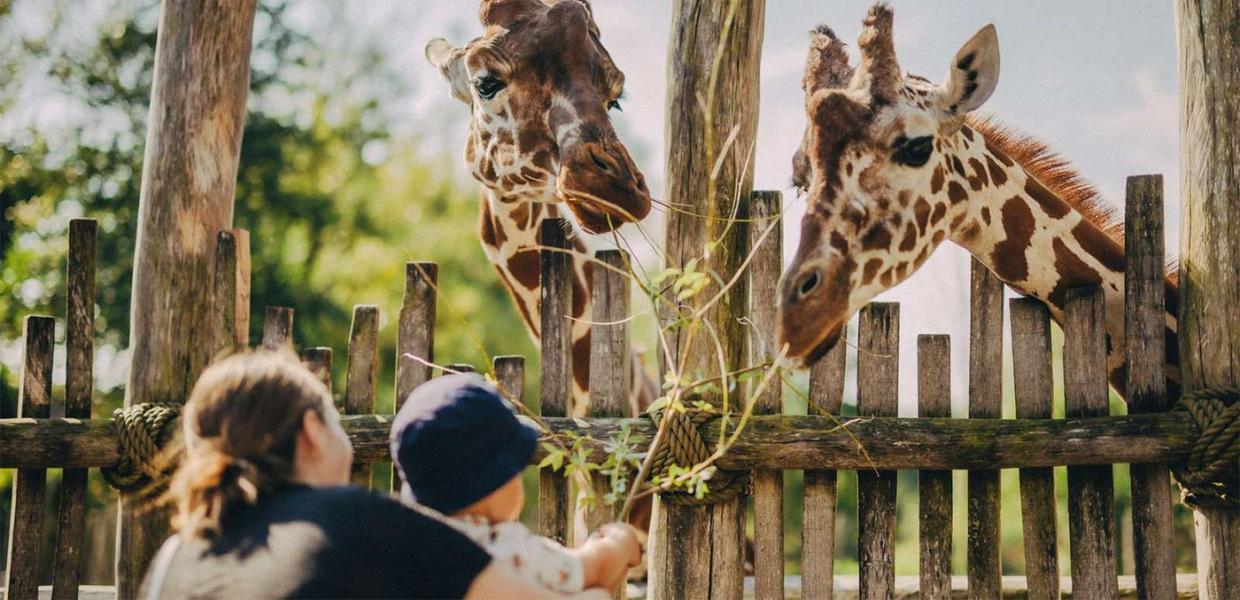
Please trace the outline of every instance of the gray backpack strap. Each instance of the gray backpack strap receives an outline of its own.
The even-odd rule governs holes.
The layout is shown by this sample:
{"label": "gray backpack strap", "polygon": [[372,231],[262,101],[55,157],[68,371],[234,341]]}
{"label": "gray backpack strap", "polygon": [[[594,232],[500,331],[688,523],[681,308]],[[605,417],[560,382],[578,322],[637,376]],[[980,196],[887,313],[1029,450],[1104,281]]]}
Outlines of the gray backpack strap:
{"label": "gray backpack strap", "polygon": [[162,546],[158,552],[152,564],[148,583],[149,583],[146,595],[146,600],[160,600],[161,592],[173,559],[182,542],[179,534],[170,537]]}

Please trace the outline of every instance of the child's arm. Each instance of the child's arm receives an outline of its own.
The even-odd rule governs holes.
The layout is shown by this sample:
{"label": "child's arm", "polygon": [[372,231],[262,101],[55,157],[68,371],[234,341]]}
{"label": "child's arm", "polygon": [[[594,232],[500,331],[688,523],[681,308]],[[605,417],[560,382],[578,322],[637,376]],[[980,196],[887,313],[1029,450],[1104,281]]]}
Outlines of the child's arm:
{"label": "child's arm", "polygon": [[570,551],[582,562],[585,588],[598,587],[611,590],[623,581],[629,569],[640,564],[642,553],[641,545],[632,527],[622,523],[612,523],[602,527],[581,546]]}

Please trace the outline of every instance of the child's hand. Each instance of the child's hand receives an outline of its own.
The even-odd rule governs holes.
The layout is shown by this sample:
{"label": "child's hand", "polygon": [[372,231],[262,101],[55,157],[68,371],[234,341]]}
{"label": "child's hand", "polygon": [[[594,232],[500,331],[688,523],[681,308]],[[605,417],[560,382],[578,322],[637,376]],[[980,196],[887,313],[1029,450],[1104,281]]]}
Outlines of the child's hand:
{"label": "child's hand", "polygon": [[619,558],[626,561],[626,565],[631,568],[640,564],[643,553],[643,549],[638,535],[633,527],[624,522],[617,522],[604,525],[597,532],[610,540],[620,552]]}

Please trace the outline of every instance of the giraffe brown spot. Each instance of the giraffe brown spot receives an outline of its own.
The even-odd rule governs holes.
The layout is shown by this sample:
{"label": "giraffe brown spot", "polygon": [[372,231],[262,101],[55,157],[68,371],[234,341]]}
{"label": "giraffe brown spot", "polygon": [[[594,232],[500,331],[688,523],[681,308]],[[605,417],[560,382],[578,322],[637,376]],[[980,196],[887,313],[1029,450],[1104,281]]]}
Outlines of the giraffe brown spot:
{"label": "giraffe brown spot", "polygon": [[961,233],[962,240],[967,241],[972,241],[981,233],[981,227],[976,221],[969,224]]}
{"label": "giraffe brown spot", "polygon": [[965,168],[961,160],[955,156],[951,156],[951,162],[953,171],[962,177],[966,176]]}
{"label": "giraffe brown spot", "polygon": [[1123,246],[1115,241],[1088,221],[1082,220],[1077,226],[1073,228],[1072,233],[1084,251],[1091,255],[1110,271],[1120,273],[1124,272],[1126,262]]}
{"label": "giraffe brown spot", "polygon": [[1034,216],[1027,203],[1020,196],[1014,196],[1005,202],[1001,209],[1001,221],[1006,238],[992,248],[991,260],[995,272],[1003,281],[1014,282],[1022,281],[1028,277],[1028,264],[1026,253],[1034,231]]}
{"label": "giraffe brown spot", "polygon": [[840,232],[832,232],[830,238],[830,245],[841,253],[847,253],[849,249],[848,241]]}
{"label": "giraffe brown spot", "polygon": [[967,213],[961,213],[954,216],[948,228],[953,231],[957,231],[967,216]]}
{"label": "giraffe brown spot", "polygon": [[919,232],[925,232],[931,209],[930,205],[923,197],[919,197],[914,206],[914,216]]}
{"label": "giraffe brown spot", "polygon": [[972,170],[972,174],[967,177],[968,183],[973,190],[978,191],[985,187],[989,182],[987,177],[986,170],[982,163],[975,158],[970,158],[968,161],[969,168]]}
{"label": "giraffe brown spot", "polygon": [[935,205],[933,211],[930,216],[930,222],[931,226],[938,224],[946,214],[946,204],[940,203]]}
{"label": "giraffe brown spot", "polygon": [[933,246],[927,245],[920,251],[913,263],[914,264],[914,268],[918,267],[925,262],[928,258],[933,249]]}
{"label": "giraffe brown spot", "polygon": [[1070,208],[1068,204],[1053,194],[1035,178],[1031,175],[1026,179],[1025,192],[1050,216],[1057,219],[1065,216],[1070,212]]}
{"label": "giraffe brown spot", "polygon": [[881,223],[871,227],[862,238],[862,248],[866,250],[871,250],[886,249],[890,247],[892,239],[891,232]]}
{"label": "giraffe brown spot", "polygon": [[572,343],[572,359],[573,379],[581,389],[589,389],[590,356],[591,340],[591,332],[587,330],[583,336]]}
{"label": "giraffe brown spot", "polygon": [[894,269],[888,269],[882,273],[881,278],[881,283],[884,287],[889,288],[894,285],[895,279],[895,274]]}
{"label": "giraffe brown spot", "polygon": [[524,287],[531,290],[537,289],[540,283],[540,252],[534,248],[516,252],[508,261],[508,269],[514,279]]}
{"label": "giraffe brown spot", "polygon": [[531,203],[525,202],[519,204],[508,213],[514,223],[523,228],[528,222],[530,212],[530,208]]}
{"label": "giraffe brown spot", "polygon": [[495,247],[502,247],[506,242],[508,238],[508,235],[502,223],[492,217],[491,220],[495,238]]}
{"label": "giraffe brown spot", "polygon": [[952,181],[948,184],[947,191],[948,197],[952,204],[958,204],[966,200],[968,196],[966,191],[960,183],[956,181]]}
{"label": "giraffe brown spot", "polygon": [[1047,300],[1059,308],[1064,308],[1066,295],[1068,290],[1079,287],[1101,284],[1102,279],[1099,273],[1074,254],[1061,239],[1052,240],[1055,270],[1060,278],[1048,296]]}
{"label": "giraffe brown spot", "polygon": [[990,210],[988,206],[983,206],[980,211],[983,222],[987,225],[989,225],[991,221],[991,215]]}
{"label": "giraffe brown spot", "polygon": [[989,154],[995,157],[1007,167],[1011,167],[1015,164],[1013,160],[1001,151],[990,142],[990,140],[984,138],[985,140],[985,146]]}
{"label": "giraffe brown spot", "polygon": [[491,181],[495,180],[496,174],[492,161],[487,158],[483,158],[480,163],[480,172],[484,179],[484,180]]}
{"label": "giraffe brown spot", "polygon": [[963,137],[970,142],[973,141],[973,131],[970,127],[966,126],[962,126],[960,132]]}
{"label": "giraffe brown spot", "polygon": [[862,277],[862,285],[869,285],[874,279],[882,265],[882,260],[875,258],[867,261],[864,267]]}
{"label": "giraffe brown spot", "polygon": [[902,252],[909,252],[915,247],[917,235],[917,228],[912,224],[910,224],[905,230],[904,236],[899,246],[899,250]]}
{"label": "giraffe brown spot", "polygon": [[500,129],[496,135],[496,139],[499,144],[506,145],[510,145],[514,142],[512,134],[509,130],[505,129]]}
{"label": "giraffe brown spot", "polygon": [[944,176],[943,167],[941,164],[936,166],[931,178],[931,194],[937,194],[942,188],[944,181]]}
{"label": "giraffe brown spot", "polygon": [[932,237],[932,245],[936,245],[942,242],[946,235],[946,232],[943,230],[939,230],[934,233]]}
{"label": "giraffe brown spot", "polygon": [[991,180],[995,186],[1000,186],[1007,182],[1007,176],[1001,166],[996,162],[992,156],[988,155],[986,156],[987,166]]}

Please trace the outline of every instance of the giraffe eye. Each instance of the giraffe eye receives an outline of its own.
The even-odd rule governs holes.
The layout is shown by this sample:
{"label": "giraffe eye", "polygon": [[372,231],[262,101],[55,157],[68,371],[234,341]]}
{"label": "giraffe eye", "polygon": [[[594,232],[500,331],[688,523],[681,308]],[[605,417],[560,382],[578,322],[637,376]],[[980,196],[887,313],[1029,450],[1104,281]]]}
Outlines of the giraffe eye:
{"label": "giraffe eye", "polygon": [[908,140],[898,145],[892,156],[893,161],[912,167],[920,167],[927,163],[933,151],[933,136],[924,136]]}
{"label": "giraffe eye", "polygon": [[493,98],[501,90],[507,85],[504,82],[489,75],[478,78],[475,85],[479,95],[482,99],[489,100]]}
{"label": "giraffe eye", "polygon": [[617,100],[612,100],[608,102],[607,107],[610,110],[622,111],[621,103]]}
{"label": "giraffe eye", "polygon": [[808,294],[814,290],[818,285],[820,280],[817,271],[810,273],[807,277],[803,279],[799,287],[800,294],[803,296]]}

